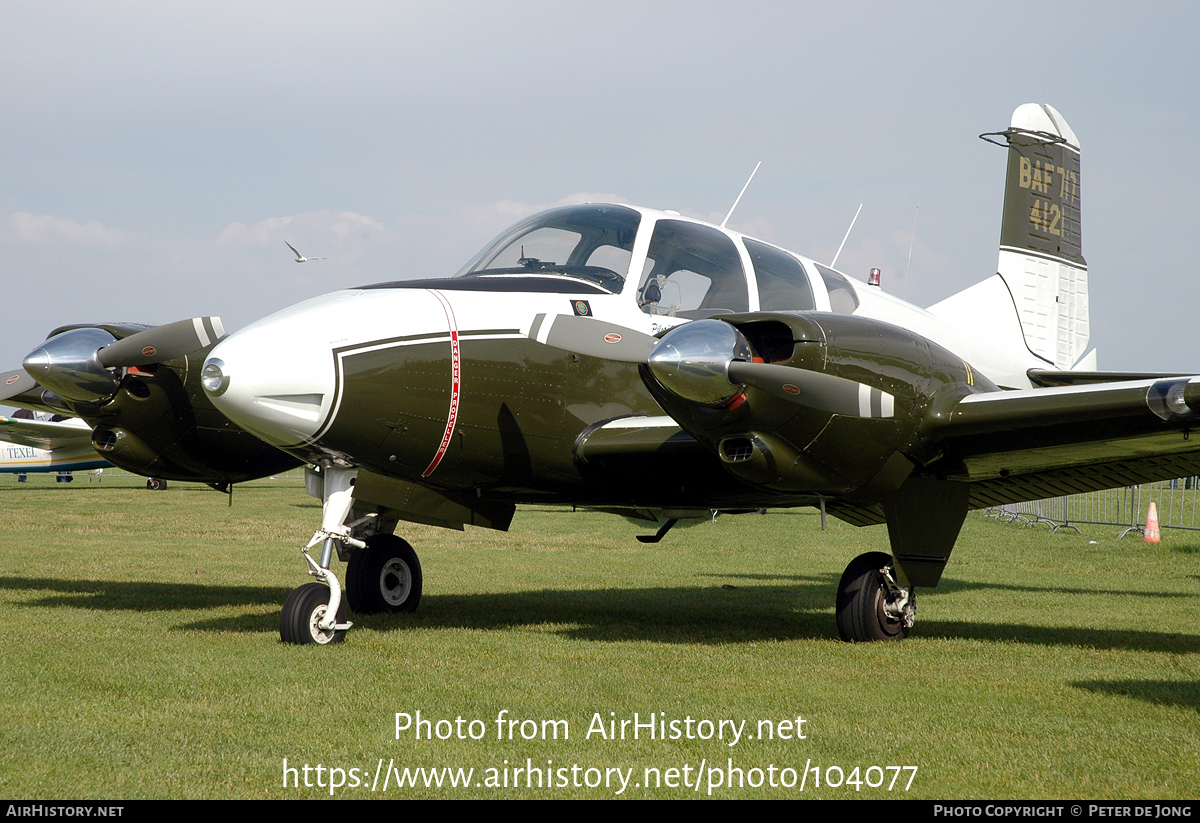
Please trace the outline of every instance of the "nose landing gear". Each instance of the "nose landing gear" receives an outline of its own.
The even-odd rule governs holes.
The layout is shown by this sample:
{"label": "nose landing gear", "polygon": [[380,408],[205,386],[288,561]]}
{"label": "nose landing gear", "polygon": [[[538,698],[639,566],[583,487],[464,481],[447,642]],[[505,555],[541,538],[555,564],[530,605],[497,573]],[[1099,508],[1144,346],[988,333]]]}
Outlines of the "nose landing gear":
{"label": "nose landing gear", "polygon": [[[321,582],[307,584],[293,591],[283,606],[280,623],[280,638],[285,643],[326,645],[341,642],[352,623],[346,619],[346,606],[360,614],[414,612],[422,594],[422,573],[419,559],[410,545],[399,537],[381,531],[378,512],[369,512],[347,522],[354,508],[353,487],[356,470],[326,467],[319,474],[324,505],[321,526],[302,550],[310,574]],[[335,550],[347,563],[345,599],[337,577],[330,567]],[[319,543],[322,547],[319,560],[309,553]]]}
{"label": "nose landing gear", "polygon": [[329,601],[331,588],[316,582],[299,587],[290,594],[283,608],[280,626],[281,638],[283,642],[301,645],[308,644],[328,645],[341,642],[345,635],[345,628],[339,628],[339,624],[348,627],[352,625],[344,620],[344,602],[339,608],[339,614],[332,618],[333,626],[326,628],[330,621]]}

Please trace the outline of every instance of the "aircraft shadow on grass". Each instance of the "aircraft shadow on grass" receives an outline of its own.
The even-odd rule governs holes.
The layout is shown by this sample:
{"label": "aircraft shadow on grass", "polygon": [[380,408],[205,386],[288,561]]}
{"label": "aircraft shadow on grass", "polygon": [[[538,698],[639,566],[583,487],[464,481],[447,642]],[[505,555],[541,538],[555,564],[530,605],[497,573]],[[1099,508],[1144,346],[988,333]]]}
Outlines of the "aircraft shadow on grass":
{"label": "aircraft shadow on grass", "polygon": [[1069,684],[1077,688],[1097,693],[1127,697],[1158,705],[1186,708],[1200,713],[1200,681],[1140,680],[1120,680],[1118,681],[1079,681]]}
{"label": "aircraft shadow on grass", "polygon": [[32,578],[5,576],[0,578],[0,589],[49,592],[44,596],[20,604],[31,607],[76,608],[103,611],[126,611],[147,612],[176,611],[233,606],[275,605],[288,591],[279,587],[231,586],[135,581],[75,580],[56,578]]}
{"label": "aircraft shadow on grass", "polygon": [[[463,595],[434,595],[423,598],[418,614],[352,616],[357,626],[399,632],[446,628],[497,630],[542,626],[571,639],[601,642],[643,641],[710,644],[772,640],[833,639],[837,632],[827,604],[836,579],[781,577],[787,588],[774,585],[575,590],[545,590]],[[223,586],[125,581],[86,581],[0,576],[0,589],[48,592],[45,596],[25,602],[24,606],[119,611],[181,611],[234,606],[275,606],[288,592],[282,587]],[[919,636],[1135,651],[1200,654],[1200,634],[1097,628],[1041,626],[1013,623],[924,620]],[[275,614],[244,614],[187,622],[176,627],[188,631],[273,633],[279,629]]]}
{"label": "aircraft shadow on grass", "polygon": [[988,583],[967,581],[944,577],[936,590],[922,591],[922,597],[929,597],[976,590],[986,590],[1083,595],[1088,596],[1129,596],[1159,599],[1184,598],[1195,598],[1195,594],[1183,592],[1080,588],[1075,588],[1056,586],[1029,586],[1000,583]]}

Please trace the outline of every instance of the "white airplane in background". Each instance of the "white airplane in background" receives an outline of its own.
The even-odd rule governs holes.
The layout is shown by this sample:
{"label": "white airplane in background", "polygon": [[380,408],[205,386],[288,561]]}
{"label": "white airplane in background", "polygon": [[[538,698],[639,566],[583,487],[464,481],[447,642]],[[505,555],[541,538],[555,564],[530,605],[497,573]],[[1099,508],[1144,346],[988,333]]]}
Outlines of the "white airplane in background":
{"label": "white airplane in background", "polygon": [[[568,206],[533,215],[501,234],[452,278],[382,282],[307,300],[226,336],[215,318],[195,318],[154,328],[115,324],[60,327],[27,357],[3,401],[45,410],[66,409],[95,426],[91,442],[113,463],[139,473],[208,483],[217,489],[307,462],[309,492],[325,501],[321,525],[302,553],[315,582],[296,589],[282,608],[281,637],[291,643],[336,643],[350,626],[343,605],[358,613],[414,611],[421,597],[422,573],[416,553],[395,531],[400,520],[460,529],[467,524],[505,530],[520,503],[574,505],[643,519],[658,526],[656,542],[679,520],[777,507],[818,506],[853,525],[887,524],[891,553],[867,552],[849,562],[837,587],[835,624],[846,641],[896,640],[907,636],[915,618],[915,587],[937,586],[969,509],[1200,473],[1200,377],[1097,372],[1089,341],[1087,270],[1080,243],[1079,141],[1060,114],[1047,104],[1017,107],[1007,130],[982,136],[1007,147],[1008,163],[997,274],[924,310],[801,255],[675,212],[608,203]],[[346,595],[331,565],[335,555],[346,562]]]}
{"label": "white airplane in background", "polygon": [[0,417],[0,473],[9,474],[79,471],[109,467],[113,465],[99,456],[91,441],[92,429],[83,420],[76,418],[53,420],[49,414],[34,418],[29,411],[19,411],[12,417]]}
{"label": "white airplane in background", "polygon": [[[98,454],[92,442],[92,428],[83,420],[76,418],[62,418],[42,412],[35,413],[22,408],[10,417],[0,417],[0,474],[13,474],[21,476],[31,473],[66,473],[110,468],[112,464]],[[145,484],[148,489],[158,491],[168,488],[168,480],[149,476]]]}

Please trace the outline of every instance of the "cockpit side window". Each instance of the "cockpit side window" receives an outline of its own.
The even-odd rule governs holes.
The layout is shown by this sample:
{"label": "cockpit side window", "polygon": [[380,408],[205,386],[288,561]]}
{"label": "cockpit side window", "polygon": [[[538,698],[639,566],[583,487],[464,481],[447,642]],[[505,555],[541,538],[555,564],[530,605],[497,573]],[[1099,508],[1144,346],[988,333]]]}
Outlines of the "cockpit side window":
{"label": "cockpit side window", "polygon": [[676,220],[661,220],[656,224],[649,248],[647,264],[638,291],[638,301],[643,311],[651,314],[677,316],[692,319],[707,317],[717,314],[749,311],[749,303],[746,279],[740,257],[732,240],[722,232],[712,227]]}
{"label": "cockpit side window", "polygon": [[781,311],[809,311],[815,308],[813,292],[804,268],[800,262],[790,255],[780,250],[749,238],[743,238],[753,265],[758,287],[761,309]]}
{"label": "cockpit side window", "polygon": [[513,226],[472,259],[457,276],[462,277],[520,276],[555,275],[583,280],[614,293],[620,292],[627,276],[640,219],[638,211],[621,206],[588,204],[555,209],[535,215]]}
{"label": "cockpit side window", "polygon": [[819,264],[815,264],[824,281],[828,291],[831,309],[835,313],[851,314],[858,308],[859,302],[856,292],[844,276],[833,270]]}

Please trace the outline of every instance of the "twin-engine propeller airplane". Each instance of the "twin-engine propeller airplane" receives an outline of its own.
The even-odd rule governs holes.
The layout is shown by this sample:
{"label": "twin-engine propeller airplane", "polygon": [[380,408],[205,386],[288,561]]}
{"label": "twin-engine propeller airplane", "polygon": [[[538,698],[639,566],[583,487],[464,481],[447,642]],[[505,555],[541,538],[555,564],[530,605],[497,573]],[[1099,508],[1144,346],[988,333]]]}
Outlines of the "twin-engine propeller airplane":
{"label": "twin-engine propeller airplane", "polygon": [[[567,206],[532,216],[503,233],[450,279],[383,282],[308,300],[227,336],[212,317],[152,328],[115,325],[62,327],[24,360],[27,376],[8,401],[36,408],[67,409],[94,425],[93,444],[115,465],[169,479],[201,480],[217,488],[307,462],[310,492],[324,499],[323,522],[303,553],[315,582],[295,590],[282,609],[281,637],[291,643],[335,643],[349,627],[344,606],[360,613],[414,611],[422,594],[421,566],[411,546],[394,534],[398,521],[507,529],[517,503],[561,503],[640,517],[659,525],[657,540],[680,518],[816,504],[853,525],[887,524],[893,554],[868,553],[851,560],[838,586],[835,620],[842,638],[858,642],[906,637],[915,617],[914,588],[938,584],[968,509],[1200,473],[1200,442],[1187,439],[1200,411],[1200,377],[1098,373],[1088,344],[1087,275],[1080,244],[1079,142],[1052,107],[1027,103],[1016,110],[1007,131],[983,136],[1009,149],[998,274],[924,311],[781,248],[679,214],[615,204]],[[332,565],[334,553],[347,562],[345,597]]]}

